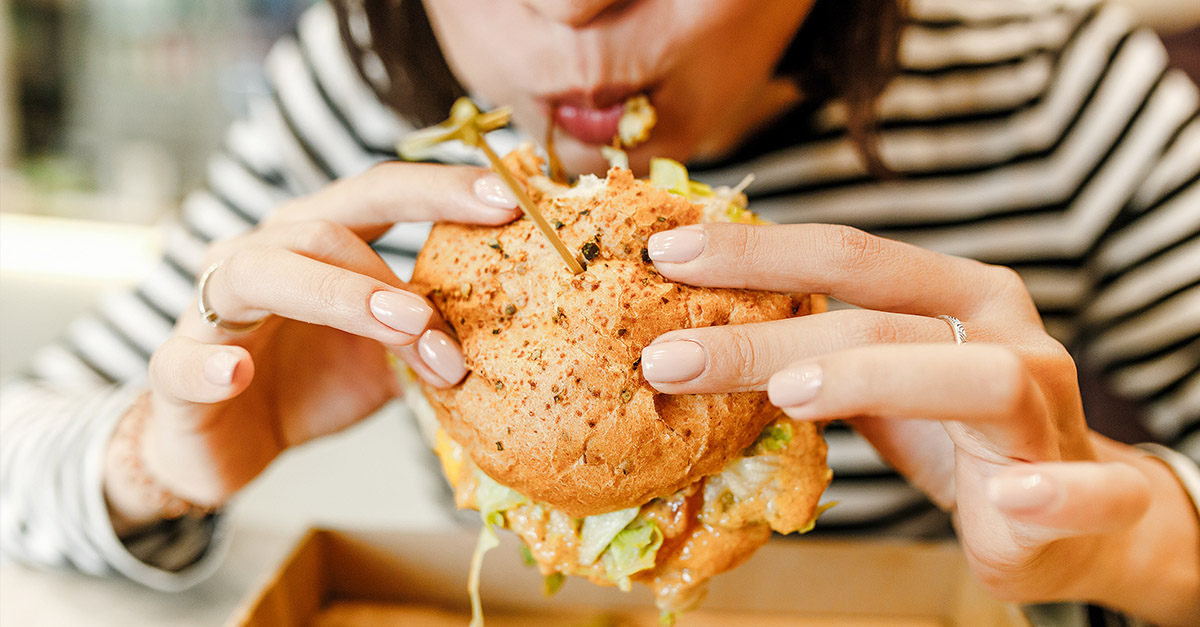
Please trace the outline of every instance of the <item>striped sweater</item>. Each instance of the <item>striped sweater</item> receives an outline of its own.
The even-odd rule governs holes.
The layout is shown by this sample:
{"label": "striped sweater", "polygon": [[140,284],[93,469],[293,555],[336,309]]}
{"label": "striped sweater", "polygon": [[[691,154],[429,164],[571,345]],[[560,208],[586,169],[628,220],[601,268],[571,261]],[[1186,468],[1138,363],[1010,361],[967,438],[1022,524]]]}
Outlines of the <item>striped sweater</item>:
{"label": "striped sweater", "polygon": [[[1184,75],[1167,67],[1165,52],[1153,33],[1136,29],[1124,11],[1088,0],[920,0],[901,43],[902,70],[882,95],[880,149],[885,162],[902,176],[882,182],[867,175],[846,135],[844,110],[837,102],[784,113],[719,162],[690,164],[694,178],[713,184],[735,184],[752,171],[751,207],[771,222],[837,222],[939,251],[1014,267],[1023,276],[1050,332],[1073,350],[1079,362],[1102,373],[1109,387],[1141,408],[1141,429],[1200,460],[1200,93]],[[6,552],[29,562],[66,565],[97,574],[114,570],[159,588],[180,588],[211,571],[213,521],[180,521],[139,539],[116,542],[102,504],[99,454],[115,423],[144,379],[147,360],[192,297],[205,245],[249,229],[282,202],[396,157],[393,146],[412,127],[380,103],[361,76],[385,81],[368,52],[361,75],[342,45],[332,9],[320,2],[303,15],[295,35],[277,42],[265,63],[273,90],[228,130],[222,149],[209,161],[208,188],[190,195],[167,239],[165,257],[139,288],[106,299],[36,356],[25,379],[5,384],[1,402],[0,539]],[[924,535],[946,531],[946,518],[890,470],[861,438],[836,424],[827,432],[834,481],[825,498],[841,503],[822,518],[819,528]],[[399,225],[373,244],[400,277],[407,277],[429,229],[427,225]],[[445,163],[477,163],[477,157],[462,148],[444,147],[435,157]],[[500,153],[525,139],[519,130],[505,130],[489,136]]]}

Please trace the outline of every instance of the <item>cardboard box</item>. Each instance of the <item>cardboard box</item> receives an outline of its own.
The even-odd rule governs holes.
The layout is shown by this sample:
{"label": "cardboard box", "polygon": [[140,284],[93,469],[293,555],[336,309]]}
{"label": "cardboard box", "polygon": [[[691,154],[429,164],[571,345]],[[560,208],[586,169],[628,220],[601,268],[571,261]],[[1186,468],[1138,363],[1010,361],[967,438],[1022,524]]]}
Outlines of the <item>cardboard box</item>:
{"label": "cardboard box", "polygon": [[[1029,626],[1017,608],[990,599],[969,576],[962,553],[954,543],[855,542],[802,538],[775,538],[744,565],[714,579],[702,607],[679,618],[678,627],[752,626],[837,627]],[[425,533],[361,533],[313,529],[288,558],[230,620],[230,627],[293,627],[467,626],[470,616],[466,586],[468,568],[476,537],[468,531]],[[487,626],[560,625],[566,627],[658,627],[658,617],[649,591],[640,585],[630,594],[571,578],[553,598],[542,596],[542,577],[519,557],[519,542],[512,533],[501,532],[502,544],[485,557],[481,589]]]}

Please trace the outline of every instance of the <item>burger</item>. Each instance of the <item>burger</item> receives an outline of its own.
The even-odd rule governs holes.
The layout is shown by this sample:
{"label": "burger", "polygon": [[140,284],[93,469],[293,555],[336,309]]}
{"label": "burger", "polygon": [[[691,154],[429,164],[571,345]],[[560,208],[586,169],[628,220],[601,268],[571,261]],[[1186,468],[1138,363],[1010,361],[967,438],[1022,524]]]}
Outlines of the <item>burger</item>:
{"label": "burger", "polygon": [[[701,598],[706,580],[745,561],[772,533],[807,532],[820,512],[819,498],[831,479],[819,426],[789,419],[760,392],[677,395],[660,394],[641,376],[640,353],[661,334],[676,329],[769,321],[813,313],[823,303],[815,296],[697,287],[674,283],[657,273],[645,246],[652,233],[701,222],[755,222],[740,188],[711,188],[690,180],[681,164],[661,159],[652,162],[649,181],[639,180],[626,167],[612,166],[605,179],[585,174],[573,186],[553,182],[530,147],[506,155],[505,162],[570,251],[576,252],[586,271],[575,276],[530,219],[499,227],[436,224],[417,260],[412,285],[435,303],[459,337],[470,373],[455,387],[407,395],[431,424],[435,448],[460,507],[477,509],[485,520],[478,555],[495,542],[495,528],[507,528],[523,539],[527,558],[542,571],[551,592],[569,575],[628,590],[634,581],[652,587],[660,610],[671,615],[690,608]],[[478,562],[471,583],[477,609]]]}

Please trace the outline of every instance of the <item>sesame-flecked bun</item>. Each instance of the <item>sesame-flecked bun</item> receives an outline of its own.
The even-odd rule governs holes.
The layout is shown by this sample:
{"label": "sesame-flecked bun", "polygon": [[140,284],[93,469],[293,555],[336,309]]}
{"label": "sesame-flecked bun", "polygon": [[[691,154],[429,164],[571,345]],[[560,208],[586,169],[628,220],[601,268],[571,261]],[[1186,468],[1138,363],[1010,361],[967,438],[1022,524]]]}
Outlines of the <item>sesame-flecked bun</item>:
{"label": "sesame-flecked bun", "polygon": [[641,505],[717,472],[780,415],[764,393],[661,395],[644,380],[639,363],[642,349],[663,333],[674,329],[767,321],[811,313],[810,297],[730,289],[698,288],[666,281],[644,254],[647,239],[653,233],[705,221],[703,206],[638,180],[627,169],[613,168],[605,180],[587,177],[571,189],[542,177],[538,158],[520,150],[505,157],[545,217],[586,266],[584,274],[573,276],[547,240],[527,218],[502,227],[436,224],[416,263],[412,284],[433,301],[459,336],[471,374],[451,389],[423,388],[447,434],[466,449],[485,474],[529,497],[580,517]]}

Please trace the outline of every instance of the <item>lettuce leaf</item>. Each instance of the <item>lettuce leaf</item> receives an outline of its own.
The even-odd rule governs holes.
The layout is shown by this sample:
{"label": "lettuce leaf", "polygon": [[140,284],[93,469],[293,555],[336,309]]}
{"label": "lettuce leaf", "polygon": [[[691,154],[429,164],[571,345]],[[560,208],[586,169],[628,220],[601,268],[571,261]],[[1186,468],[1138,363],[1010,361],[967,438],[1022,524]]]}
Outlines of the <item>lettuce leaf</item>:
{"label": "lettuce leaf", "polygon": [[543,595],[546,597],[550,597],[556,594],[565,581],[565,575],[561,572],[554,572],[544,577],[543,582]]}
{"label": "lettuce leaf", "polygon": [[[500,484],[481,471],[478,471],[475,498],[478,509],[485,522],[492,513],[501,513],[518,506],[530,504],[529,500],[518,492]],[[499,526],[503,527],[503,520]]]}
{"label": "lettuce leaf", "polygon": [[578,563],[584,567],[593,564],[616,537],[638,515],[639,507],[634,507],[608,513],[586,517],[582,526]]}
{"label": "lettuce leaf", "polygon": [[770,424],[763,430],[753,444],[742,453],[746,456],[752,456],[764,453],[782,451],[790,442],[794,433],[792,424],[786,422],[778,422]]}
{"label": "lettuce leaf", "polygon": [[495,529],[505,527],[504,512],[517,506],[529,504],[529,500],[516,491],[500,484],[481,471],[477,471],[477,482],[475,498],[483,523],[471,563],[468,580],[468,589],[472,610],[472,617],[469,627],[483,627],[484,623],[481,600],[479,589],[483,558],[485,554],[499,544],[499,539]]}
{"label": "lettuce leaf", "polygon": [[638,519],[620,532],[612,541],[602,560],[608,577],[616,583],[620,589],[628,591],[631,587],[629,577],[638,572],[654,566],[657,552],[663,541],[663,535],[654,522],[643,519]]}
{"label": "lettuce leaf", "polygon": [[503,525],[503,519],[499,513],[493,513],[492,517],[484,516],[484,521],[471,562],[468,580],[468,590],[472,611],[472,616],[469,627],[484,627],[484,622],[481,599],[479,588],[484,554],[499,545],[499,539],[493,525],[498,521]]}
{"label": "lettuce leaf", "polygon": [[810,520],[804,525],[796,530],[796,533],[803,534],[808,532],[815,528],[817,520],[821,514],[838,504],[836,500],[819,505],[818,507],[814,512]]}

